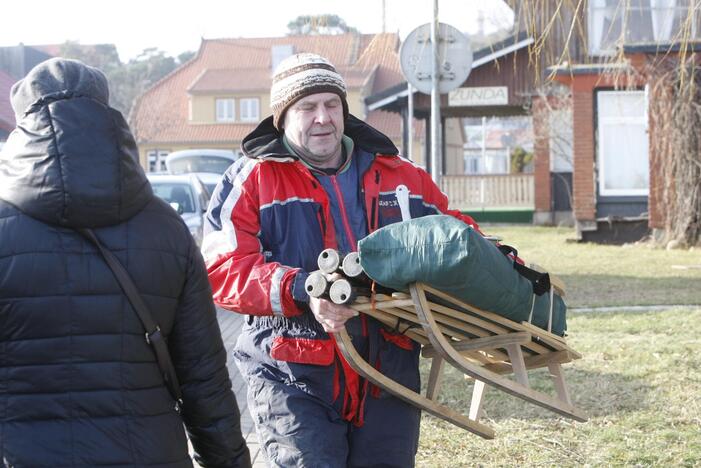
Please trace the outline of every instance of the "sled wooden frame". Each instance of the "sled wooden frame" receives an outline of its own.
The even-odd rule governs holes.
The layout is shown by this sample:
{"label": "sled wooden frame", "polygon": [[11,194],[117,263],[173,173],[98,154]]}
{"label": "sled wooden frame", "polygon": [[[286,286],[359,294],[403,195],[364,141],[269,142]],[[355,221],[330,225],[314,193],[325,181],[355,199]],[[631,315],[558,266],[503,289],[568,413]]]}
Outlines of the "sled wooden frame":
{"label": "sled wooden frame", "polygon": [[[416,283],[409,286],[411,295],[399,293],[390,296],[376,295],[374,299],[359,297],[351,307],[360,312],[365,313],[423,345],[422,356],[432,359],[426,395],[420,395],[390,379],[375,369],[358,354],[345,330],[336,334],[339,349],[350,365],[362,376],[375,385],[425,411],[489,440],[494,437],[493,429],[479,422],[483,398],[487,385],[577,421],[587,421],[585,413],[572,405],[560,364],[581,358],[580,354],[568,347],[564,339],[525,322],[519,323],[460,301],[425,284]],[[443,367],[446,362],[475,380],[468,417],[437,402]],[[556,396],[531,389],[528,380],[528,370],[547,367],[553,380]],[[507,378],[506,374],[514,374],[514,380]]]}

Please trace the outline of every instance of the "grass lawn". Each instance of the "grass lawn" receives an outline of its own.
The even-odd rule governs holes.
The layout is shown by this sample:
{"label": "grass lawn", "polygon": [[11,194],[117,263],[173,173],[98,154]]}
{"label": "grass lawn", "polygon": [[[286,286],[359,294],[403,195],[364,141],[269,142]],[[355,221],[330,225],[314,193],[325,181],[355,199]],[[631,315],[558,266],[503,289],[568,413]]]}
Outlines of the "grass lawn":
{"label": "grass lawn", "polygon": [[669,251],[644,244],[634,244],[623,246],[606,246],[587,243],[575,243],[566,241],[574,238],[574,230],[566,228],[556,228],[521,226],[495,226],[484,226],[485,233],[502,236],[504,243],[517,248],[521,257],[528,262],[536,263],[560,277],[567,285],[566,301],[569,307],[584,307],[663,304],[701,304],[701,248]]}
{"label": "grass lawn", "polygon": [[[572,347],[583,354],[584,358],[564,366],[573,402],[590,416],[587,423],[574,422],[493,389],[486,394],[484,406],[486,422],[498,432],[494,440],[484,440],[436,418],[424,415],[417,466],[701,466],[701,308],[692,310],[672,309],[657,312],[583,313],[573,314],[569,321],[571,335],[568,340]],[[441,401],[466,413],[469,407],[472,386],[461,374],[446,366]],[[538,370],[530,380],[534,388],[552,388],[546,371]],[[422,372],[428,372],[428,362],[424,359]]]}
{"label": "grass lawn", "polygon": [[[701,466],[701,308],[695,308],[669,308],[657,311],[586,312],[570,313],[568,317],[568,343],[583,355],[583,359],[563,366],[574,403],[591,417],[587,423],[574,422],[491,388],[484,398],[485,421],[498,432],[494,440],[485,440],[431,416],[424,415],[417,466]],[[575,234],[567,229],[493,226],[484,229],[486,233],[501,235],[506,243],[517,247],[522,257],[558,274],[567,284],[569,306],[598,306],[664,304],[701,304],[701,251],[668,251],[641,245],[618,247],[565,242]],[[468,413],[472,386],[461,374],[446,365],[441,400],[453,408]],[[537,389],[553,388],[546,370],[532,373],[531,385]],[[422,372],[425,383],[429,362],[422,359]],[[674,264],[687,268],[672,268]]]}

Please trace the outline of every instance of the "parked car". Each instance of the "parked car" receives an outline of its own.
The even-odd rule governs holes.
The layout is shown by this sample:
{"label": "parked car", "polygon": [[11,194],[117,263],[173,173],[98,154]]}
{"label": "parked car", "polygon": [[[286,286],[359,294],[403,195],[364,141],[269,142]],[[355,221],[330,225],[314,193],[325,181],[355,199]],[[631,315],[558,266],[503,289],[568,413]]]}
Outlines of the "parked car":
{"label": "parked car", "polygon": [[205,185],[211,194],[227,168],[240,157],[231,150],[211,149],[195,149],[191,150],[183,150],[170,153],[166,158],[165,162],[168,174],[196,174]]}
{"label": "parked car", "polygon": [[188,174],[175,175],[167,174],[151,174],[147,174],[155,195],[169,203],[182,217],[196,241],[198,246],[201,245],[203,234],[203,218],[210,195],[205,186],[195,174]]}

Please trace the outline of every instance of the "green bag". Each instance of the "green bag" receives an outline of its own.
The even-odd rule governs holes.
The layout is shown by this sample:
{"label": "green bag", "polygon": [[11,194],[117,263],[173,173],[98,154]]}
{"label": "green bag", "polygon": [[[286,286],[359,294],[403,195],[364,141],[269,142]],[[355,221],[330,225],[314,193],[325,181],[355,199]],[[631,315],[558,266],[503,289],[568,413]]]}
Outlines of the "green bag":
{"label": "green bag", "polygon": [[[358,247],[361,266],[369,277],[381,285],[398,290],[407,291],[409,283],[422,282],[474,306],[497,314],[517,322],[528,321],[533,303],[531,323],[544,329],[548,328],[551,302],[549,293],[534,297],[532,283],[514,269],[512,260],[501,253],[496,246],[466,224],[452,216],[437,215],[424,217],[389,225],[374,232],[359,242]],[[557,335],[563,335],[566,329],[566,305],[560,296],[554,294],[551,332]]]}

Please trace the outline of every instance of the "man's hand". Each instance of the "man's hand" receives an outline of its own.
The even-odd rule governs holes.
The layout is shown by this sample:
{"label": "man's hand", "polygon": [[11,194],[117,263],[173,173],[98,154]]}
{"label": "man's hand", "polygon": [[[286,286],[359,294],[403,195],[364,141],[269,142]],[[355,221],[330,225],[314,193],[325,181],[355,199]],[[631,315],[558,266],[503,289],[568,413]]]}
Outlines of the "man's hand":
{"label": "man's hand", "polygon": [[346,321],[352,317],[357,316],[358,312],[346,306],[336,304],[328,300],[314,297],[310,297],[309,304],[310,308],[316,319],[323,327],[327,333],[335,333],[343,330]]}

